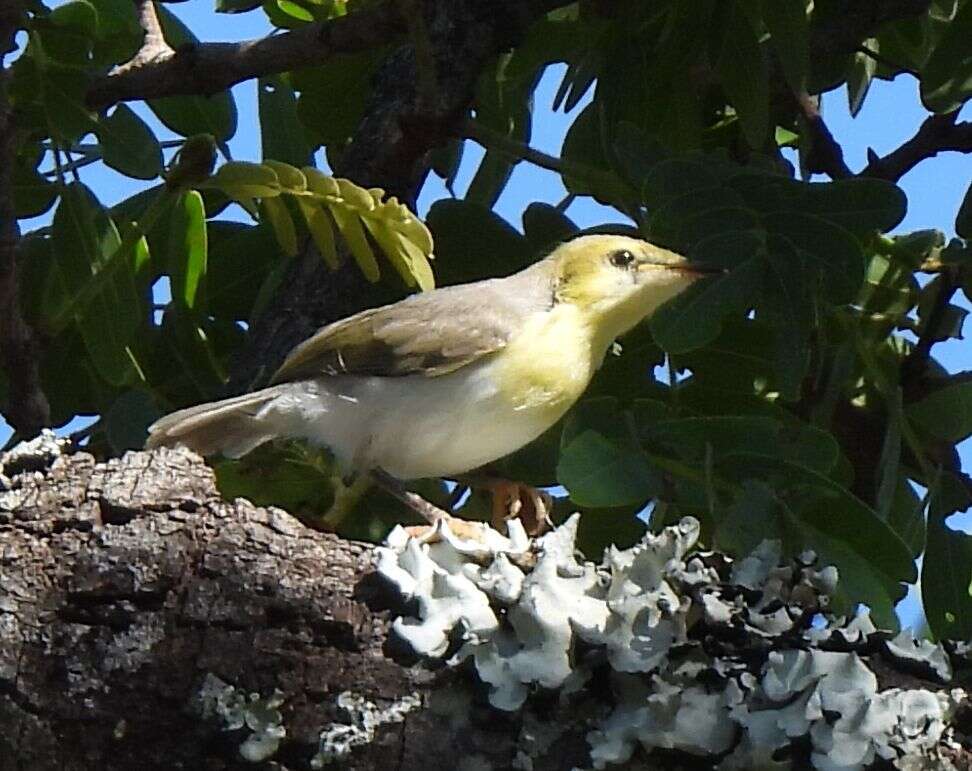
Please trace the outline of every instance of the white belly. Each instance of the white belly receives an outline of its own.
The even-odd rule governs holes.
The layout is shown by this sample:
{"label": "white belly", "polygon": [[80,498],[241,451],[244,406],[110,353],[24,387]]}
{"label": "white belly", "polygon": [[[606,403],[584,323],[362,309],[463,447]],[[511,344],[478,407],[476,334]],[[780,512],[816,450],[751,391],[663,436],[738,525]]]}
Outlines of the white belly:
{"label": "white belly", "polygon": [[[488,362],[472,364],[446,376],[430,377],[419,375],[393,378],[379,377],[341,376],[294,384],[294,392],[278,400],[288,400],[287,412],[296,405],[301,417],[299,423],[291,423],[286,433],[329,448],[343,467],[361,470],[378,467],[399,478],[447,477],[470,471],[513,452],[539,436],[567,410],[569,402],[561,410],[516,405],[500,393]],[[279,402],[268,407],[266,416],[272,419],[277,407],[285,408]]]}

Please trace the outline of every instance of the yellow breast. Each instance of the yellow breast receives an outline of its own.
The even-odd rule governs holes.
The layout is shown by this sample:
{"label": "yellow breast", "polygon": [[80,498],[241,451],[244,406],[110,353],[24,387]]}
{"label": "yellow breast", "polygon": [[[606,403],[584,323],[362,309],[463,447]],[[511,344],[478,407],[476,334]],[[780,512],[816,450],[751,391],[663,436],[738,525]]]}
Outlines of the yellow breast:
{"label": "yellow breast", "polygon": [[582,315],[573,304],[559,304],[549,312],[538,313],[528,321],[522,330],[496,357],[496,372],[499,390],[513,405],[514,409],[548,411],[554,421],[580,397],[590,381],[596,366],[592,350],[591,330]]}

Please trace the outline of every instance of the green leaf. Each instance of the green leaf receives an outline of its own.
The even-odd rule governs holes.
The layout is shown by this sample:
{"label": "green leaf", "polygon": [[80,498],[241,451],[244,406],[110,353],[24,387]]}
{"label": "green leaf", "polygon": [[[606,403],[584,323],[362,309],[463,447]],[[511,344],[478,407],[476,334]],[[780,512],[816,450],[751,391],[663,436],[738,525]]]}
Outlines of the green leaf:
{"label": "green leaf", "polygon": [[183,193],[173,206],[170,216],[171,235],[169,241],[168,265],[172,281],[172,297],[180,306],[201,312],[205,307],[201,289],[206,277],[208,265],[208,240],[206,220],[202,196],[195,189]]}
{"label": "green leaf", "polygon": [[700,464],[704,461],[708,445],[712,449],[715,458],[756,448],[763,454],[771,455],[804,466],[822,474],[827,474],[836,466],[840,451],[836,440],[829,433],[796,421],[781,422],[767,417],[732,415],[731,416],[695,417],[664,420],[641,427],[641,439],[652,447],[664,448],[690,462]]}
{"label": "green leaf", "polygon": [[948,527],[946,520],[951,514],[968,509],[970,502],[969,493],[960,480],[950,473],[943,472],[930,491],[927,543],[922,565],[921,586],[924,612],[932,631],[938,639],[966,640],[972,637],[972,597],[969,590],[972,585],[972,535]]}
{"label": "green leaf", "polygon": [[529,242],[508,223],[490,209],[467,201],[445,199],[434,202],[425,220],[433,235],[436,248],[437,275],[441,284],[446,285],[469,282],[491,277],[511,274],[527,266],[534,255]]}
{"label": "green leaf", "polygon": [[766,258],[769,269],[765,272],[762,292],[757,307],[757,313],[776,332],[773,346],[777,389],[785,400],[796,402],[802,395],[802,387],[810,362],[810,333],[813,315],[811,299],[807,290],[806,272],[800,255],[789,242],[778,237],[771,237],[767,243]]}
{"label": "green leaf", "polygon": [[313,164],[313,149],[297,116],[297,100],[293,90],[287,81],[281,76],[271,76],[258,79],[258,99],[263,159],[271,158],[297,167]]}
{"label": "green leaf", "polygon": [[[237,111],[234,99],[229,91],[223,91],[210,96],[174,96],[148,100],[148,105],[166,127],[183,136],[191,136],[197,134],[211,134],[218,141],[226,141],[235,134],[237,126]],[[198,39],[176,16],[163,5],[158,5],[157,10],[166,41],[174,49],[198,43]]]}
{"label": "green leaf", "polygon": [[340,231],[361,271],[370,282],[377,282],[380,277],[380,269],[364,231],[361,220],[358,214],[341,206],[333,206],[330,210]]}
{"label": "green leaf", "polygon": [[584,507],[603,508],[642,504],[661,491],[661,478],[644,453],[632,442],[620,442],[606,435],[596,427],[584,428],[563,445],[557,467],[557,481],[569,491],[572,502]]}
{"label": "green leaf", "polygon": [[545,250],[550,250],[563,241],[568,239],[577,233],[578,228],[569,218],[556,208],[548,204],[540,202],[532,202],[522,214],[524,233],[532,248],[539,253]]}
{"label": "green leaf", "polygon": [[236,161],[232,161],[221,166],[207,184],[218,188],[234,199],[265,198],[279,195],[281,191],[281,185],[276,173],[273,169],[263,164]]}
{"label": "green leaf", "polygon": [[972,5],[966,2],[962,4],[952,21],[947,25],[933,52],[921,72],[920,87],[922,101],[931,112],[947,113],[960,108],[972,93],[972,46],[968,45],[972,37]]}
{"label": "green leaf", "polygon": [[805,0],[761,0],[762,18],[771,35],[771,43],[779,59],[788,83],[793,90],[800,91],[805,88],[809,64],[809,26],[807,18],[807,6]]}
{"label": "green leaf", "polygon": [[128,176],[140,179],[154,179],[161,173],[163,160],[161,148],[154,134],[147,124],[126,105],[120,104],[115,109],[112,115],[100,121],[97,130],[102,152],[102,158],[106,165]]}
{"label": "green leaf", "polygon": [[755,303],[765,264],[761,258],[752,258],[725,276],[701,280],[659,308],[649,319],[649,325],[656,342],[669,353],[680,354],[700,347],[713,340],[719,335],[723,318],[731,314],[742,314]]}
{"label": "green leaf", "polygon": [[226,13],[230,14],[247,12],[258,8],[263,4],[263,0],[216,0],[215,9],[216,13]]}
{"label": "green leaf", "polygon": [[371,217],[362,219],[367,228],[386,256],[409,287],[417,286],[423,291],[428,291],[434,288],[434,280],[430,266],[424,254],[411,242],[407,239],[386,220]]}
{"label": "green leaf", "polygon": [[113,452],[118,455],[128,450],[138,450],[143,448],[148,434],[147,428],[163,414],[150,393],[140,388],[123,392],[105,413],[102,420],[107,440]]}
{"label": "green leaf", "polygon": [[340,261],[336,246],[334,231],[328,211],[326,206],[317,201],[302,197],[297,197],[297,203],[304,216],[307,226],[315,245],[330,269],[335,270],[339,267]]}
{"label": "green leaf", "polygon": [[12,189],[17,219],[37,216],[47,211],[52,206],[58,195],[58,187],[50,182],[35,169],[23,162],[17,162],[14,166],[13,172]]}
{"label": "green leaf", "polygon": [[217,318],[244,320],[250,318],[259,289],[274,266],[285,261],[275,237],[269,227],[246,225],[242,223],[223,221],[208,222],[207,309]]}
{"label": "green leaf", "polygon": [[291,84],[298,93],[297,112],[301,124],[309,130],[315,139],[328,147],[329,157],[333,162],[331,151],[341,149],[357,125],[363,113],[366,99],[371,92],[373,76],[384,57],[385,49],[375,48],[356,54],[338,56],[325,65],[293,72]]}
{"label": "green leaf", "polygon": [[[918,575],[910,550],[897,534],[868,507],[848,490],[829,478],[807,467],[779,457],[753,451],[724,457],[717,462],[717,469],[731,478],[768,478],[778,497],[800,501],[802,509],[794,512],[803,524],[853,550],[859,560],[893,581],[913,582]],[[812,542],[805,546],[815,547]]]}
{"label": "green leaf", "polygon": [[100,377],[112,385],[118,386],[129,382],[138,367],[131,346],[142,311],[142,305],[135,291],[132,270],[118,269],[113,276],[99,273],[121,244],[121,239],[114,224],[90,190],[80,183],[73,183],[64,190],[52,224],[53,247],[60,258],[49,288],[56,292],[55,297],[68,298],[92,282],[99,288],[93,300],[77,312],[75,319],[94,368]]}
{"label": "green leaf", "polygon": [[826,183],[811,183],[802,185],[801,208],[805,213],[817,215],[854,233],[867,233],[872,230],[886,232],[897,226],[904,218],[907,207],[907,200],[903,191],[894,183],[872,178],[853,178]]}
{"label": "green leaf", "polygon": [[[853,54],[847,80],[849,110],[852,117],[856,117],[862,107],[873,78],[877,69],[877,62],[872,55],[858,51]],[[872,38],[865,41],[865,45],[871,50],[876,52],[879,48],[879,40]]]}
{"label": "green leaf", "polygon": [[280,197],[268,197],[263,199],[262,204],[263,213],[271,226],[284,253],[289,256],[295,256],[298,252],[298,240],[295,225],[285,202]]}
{"label": "green leaf", "polygon": [[768,76],[760,43],[743,9],[738,3],[734,3],[733,8],[729,15],[725,32],[722,54],[717,66],[727,98],[736,109],[744,137],[751,147],[760,149],[766,140],[769,120],[769,95]]}
{"label": "green leaf", "polygon": [[955,231],[959,237],[972,240],[972,183],[970,183],[959,209],[955,222]]}
{"label": "green leaf", "polygon": [[819,274],[827,289],[831,301],[837,304],[849,302],[856,297],[864,276],[863,256],[860,244],[854,236],[842,228],[814,215],[792,212],[780,212],[764,216],[765,226],[771,234],[784,238],[798,251],[806,266]]}
{"label": "green leaf", "polygon": [[653,209],[663,205],[672,199],[704,189],[718,189],[721,183],[720,177],[714,169],[704,163],[683,158],[674,158],[661,161],[651,166],[642,183],[642,192],[643,202]]}
{"label": "green leaf", "polygon": [[933,392],[918,402],[908,405],[905,410],[907,418],[931,435],[950,442],[956,443],[972,435],[972,382],[954,382]]}

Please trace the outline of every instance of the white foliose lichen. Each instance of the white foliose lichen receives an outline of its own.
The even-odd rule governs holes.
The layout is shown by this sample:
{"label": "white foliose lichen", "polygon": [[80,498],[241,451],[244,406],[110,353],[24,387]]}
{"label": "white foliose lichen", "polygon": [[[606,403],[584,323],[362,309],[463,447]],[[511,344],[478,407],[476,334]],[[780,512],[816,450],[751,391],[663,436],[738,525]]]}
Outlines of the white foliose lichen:
{"label": "white foliose lichen", "polygon": [[317,752],[311,761],[311,768],[319,769],[347,758],[355,747],[371,743],[375,739],[377,728],[385,724],[402,722],[407,714],[422,705],[422,697],[416,693],[407,695],[385,707],[381,707],[361,696],[345,691],[338,695],[336,704],[348,722],[336,722],[332,724],[321,733]]}
{"label": "white foliose lichen", "polygon": [[283,703],[283,694],[277,691],[265,699],[255,692],[248,695],[209,672],[196,696],[196,708],[203,718],[219,718],[225,731],[232,731],[246,727],[251,732],[239,747],[240,756],[250,763],[260,763],[272,757],[277,751],[282,740],[286,735],[286,729],[282,723],[282,715],[278,709]]}
{"label": "white foliose lichen", "polygon": [[[812,551],[785,561],[780,543],[767,540],[748,557],[735,563],[719,553],[693,552],[701,528],[691,516],[625,550],[610,547],[599,564],[579,560],[575,545],[579,515],[575,515],[558,528],[531,542],[514,519],[508,537],[487,529],[481,542],[458,539],[445,521],[419,539],[397,528],[377,551],[377,570],[417,607],[416,617],[396,619],[394,629],[420,656],[442,657],[458,633],[462,643],[449,664],[471,660],[495,708],[518,710],[536,688],[559,689],[562,696],[580,691],[596,667],[611,680],[611,708],[592,721],[588,737],[594,768],[629,761],[639,744],[647,751],[663,747],[712,758],[724,769],[791,768],[779,751],[802,739],[813,767],[827,771],[862,769],[879,759],[892,762],[934,753],[942,741],[950,712],[964,693],[896,688],[879,692],[877,678],[861,651],[925,673],[945,684],[952,675],[944,648],[904,633],[893,637],[876,629],[865,611],[849,620],[825,613],[838,579],[836,568],[819,565]],[[529,753],[520,752],[519,767],[530,767]]]}

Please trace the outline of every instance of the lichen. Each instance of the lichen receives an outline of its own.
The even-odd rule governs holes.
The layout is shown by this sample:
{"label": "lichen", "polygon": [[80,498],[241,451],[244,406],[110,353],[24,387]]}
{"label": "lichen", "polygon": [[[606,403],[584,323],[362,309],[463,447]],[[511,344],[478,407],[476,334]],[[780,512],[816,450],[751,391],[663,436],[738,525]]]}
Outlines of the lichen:
{"label": "lichen", "polygon": [[[420,656],[443,657],[457,633],[462,643],[448,664],[471,662],[496,709],[519,710],[537,689],[556,689],[565,700],[593,676],[608,677],[610,697],[604,710],[592,710],[588,728],[591,762],[596,769],[630,760],[637,748],[677,750],[710,758],[723,769],[788,768],[790,762],[777,759],[800,738],[813,767],[827,771],[861,769],[878,760],[896,762],[907,757],[932,757],[944,740],[948,717],[964,693],[895,688],[880,690],[870,656],[881,655],[892,667],[922,669],[944,684],[952,677],[948,656],[942,645],[877,630],[865,610],[848,620],[827,611],[839,577],[834,567],[821,565],[811,551],[786,560],[779,542],[765,541],[750,556],[735,562],[721,554],[693,551],[700,533],[699,521],[689,517],[628,549],[607,548],[600,563],[579,560],[576,546],[577,514],[551,532],[529,543],[513,522],[509,538],[491,531],[481,543],[455,538],[445,521],[423,538],[412,538],[399,528],[377,552],[377,568],[417,610],[415,616],[396,619],[393,628]],[[521,743],[514,765],[527,770],[547,749],[547,742]]]}
{"label": "lichen", "polygon": [[349,756],[355,747],[371,743],[376,735],[377,728],[385,724],[402,722],[407,714],[422,705],[422,697],[417,693],[409,694],[383,708],[361,696],[346,690],[337,696],[336,705],[344,714],[347,722],[333,723],[321,732],[318,749],[311,761],[312,768],[319,769],[331,763],[338,762]]}
{"label": "lichen", "polygon": [[282,740],[286,735],[286,729],[282,723],[282,716],[278,709],[283,704],[283,694],[275,690],[271,696],[262,699],[258,693],[245,694],[209,672],[196,696],[196,710],[202,717],[218,719],[224,731],[233,731],[245,728],[250,732],[237,750],[243,759],[252,763],[262,762],[272,757],[277,751]]}

